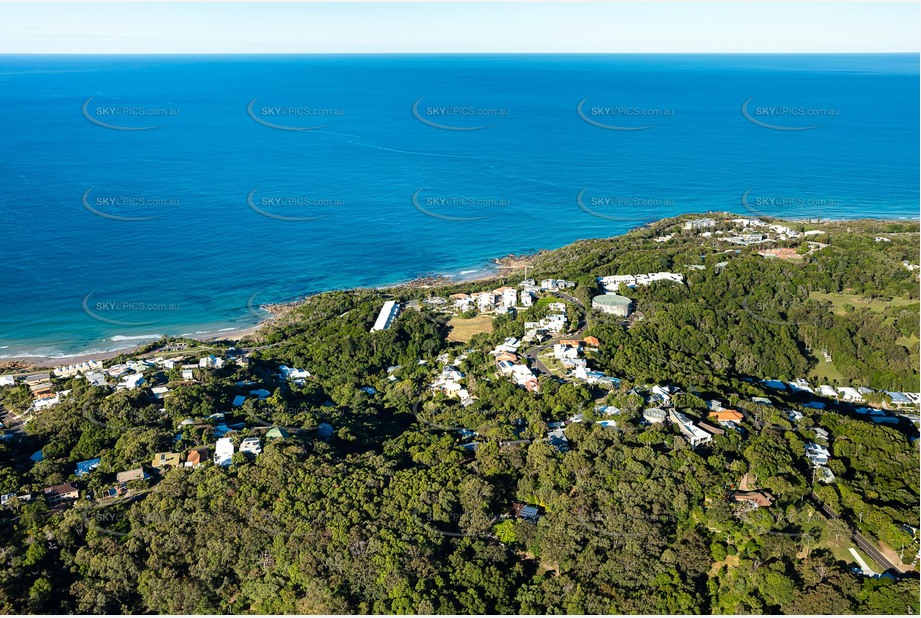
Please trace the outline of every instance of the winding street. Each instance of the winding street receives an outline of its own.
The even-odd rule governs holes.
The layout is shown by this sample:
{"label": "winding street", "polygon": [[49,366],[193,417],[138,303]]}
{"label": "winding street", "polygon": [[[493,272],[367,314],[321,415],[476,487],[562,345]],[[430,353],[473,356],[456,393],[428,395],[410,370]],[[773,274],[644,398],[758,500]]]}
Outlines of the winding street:
{"label": "winding street", "polygon": [[584,304],[578,299],[570,295],[560,292],[556,292],[557,296],[578,306],[583,310],[576,328],[572,333],[562,334],[536,346],[532,347],[525,351],[524,355],[529,361],[530,366],[542,375],[553,375],[538,357],[538,354],[551,347],[562,339],[575,338],[580,338],[582,333],[587,325],[585,317],[586,313]]}

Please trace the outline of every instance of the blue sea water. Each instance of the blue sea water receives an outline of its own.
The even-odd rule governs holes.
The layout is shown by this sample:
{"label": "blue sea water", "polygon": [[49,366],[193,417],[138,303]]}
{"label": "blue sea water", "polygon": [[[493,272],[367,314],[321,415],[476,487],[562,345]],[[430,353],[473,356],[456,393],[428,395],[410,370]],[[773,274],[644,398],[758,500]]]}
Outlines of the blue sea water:
{"label": "blue sea water", "polygon": [[264,315],[257,306],[322,290],[394,283],[432,272],[476,275],[495,257],[564,245],[577,239],[611,236],[660,217],[711,210],[796,217],[919,217],[918,55],[684,55],[344,56],[0,56],[3,119],[0,123],[0,357],[72,354],[130,346],[153,334],[193,334],[253,324]]}

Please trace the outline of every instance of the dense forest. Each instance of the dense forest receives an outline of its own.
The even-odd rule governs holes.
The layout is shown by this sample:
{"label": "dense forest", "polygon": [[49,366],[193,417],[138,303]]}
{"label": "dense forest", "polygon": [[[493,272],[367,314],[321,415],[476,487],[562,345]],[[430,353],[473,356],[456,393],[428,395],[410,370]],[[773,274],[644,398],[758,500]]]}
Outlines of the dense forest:
{"label": "dense forest", "polygon": [[[778,243],[799,251],[798,260],[765,259],[752,247],[730,248],[684,229],[680,220],[664,220],[615,238],[583,241],[533,258],[528,276],[574,280],[567,315],[602,344],[588,355],[592,365],[622,380],[612,389],[541,375],[539,393],[531,393],[498,374],[490,350],[547,311],[545,304],[494,319],[491,329],[463,342],[450,340],[449,314],[427,308],[421,299],[521,282],[521,276],[436,287],[341,291],[311,296],[246,340],[207,347],[187,340],[190,356],[245,354],[248,362],[198,370],[194,381],[183,380],[178,368],[150,367],[148,384],[169,384],[170,394],[159,402],[145,389],[114,391],[76,378],[54,380],[56,390],[71,390],[60,403],[35,413],[23,432],[0,442],[0,493],[41,495],[44,487],[72,481],[81,498],[63,507],[12,498],[0,512],[0,611],[7,613],[790,613],[918,613],[919,448],[917,427],[906,419],[890,425],[872,423],[849,406],[768,388],[760,380],[812,378],[824,349],[841,375],[821,380],[890,391],[919,391],[918,272],[903,265],[918,263],[918,224],[868,221],[788,225],[824,231],[819,250],[800,239]],[[693,448],[673,424],[642,421],[650,384],[673,386],[673,406],[694,419],[706,419],[711,398],[747,413],[739,428],[718,433],[706,446]],[[242,422],[231,438],[262,437],[265,449],[257,458],[234,454],[233,465],[149,470],[154,454],[214,445],[217,424]],[[685,284],[660,282],[621,291],[635,301],[636,313],[627,321],[590,310],[600,276],[661,271],[685,272]],[[848,552],[855,531],[902,554],[907,572],[872,578],[859,572]],[[458,366],[474,399],[463,403],[429,388],[448,354]],[[827,430],[834,484],[817,482],[803,448],[817,439],[815,427]],[[150,478],[132,481],[125,499],[99,500],[119,472],[145,465]],[[0,402],[10,411],[24,412],[33,401],[28,385],[0,388]],[[769,508],[752,508],[730,498],[744,480],[773,498]],[[385,298],[407,306],[388,330],[368,332]],[[558,449],[545,439],[551,423],[566,421],[567,449]],[[161,356],[164,339],[108,362]],[[305,367],[312,375],[300,384],[279,378],[278,366]],[[599,405],[617,406],[616,429],[600,424]],[[234,408],[233,398],[263,387],[271,394]],[[76,478],[75,463],[99,457],[93,473]],[[515,516],[515,503],[535,505],[538,517]],[[475,449],[463,449],[459,428],[475,432]],[[286,427],[286,437],[268,438],[267,428]]]}

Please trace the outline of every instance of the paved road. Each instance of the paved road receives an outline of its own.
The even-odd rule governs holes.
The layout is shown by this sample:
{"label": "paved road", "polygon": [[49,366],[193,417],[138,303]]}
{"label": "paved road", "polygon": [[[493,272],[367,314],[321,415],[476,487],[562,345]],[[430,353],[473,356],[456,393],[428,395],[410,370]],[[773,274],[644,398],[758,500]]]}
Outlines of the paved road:
{"label": "paved road", "polygon": [[[876,545],[863,536],[859,531],[853,530],[852,535],[855,543],[885,570],[893,570],[898,573],[900,572],[893,563],[889,561]],[[819,497],[815,492],[811,492],[810,497],[813,501],[829,519],[840,519],[840,516],[827,505],[823,503]]]}

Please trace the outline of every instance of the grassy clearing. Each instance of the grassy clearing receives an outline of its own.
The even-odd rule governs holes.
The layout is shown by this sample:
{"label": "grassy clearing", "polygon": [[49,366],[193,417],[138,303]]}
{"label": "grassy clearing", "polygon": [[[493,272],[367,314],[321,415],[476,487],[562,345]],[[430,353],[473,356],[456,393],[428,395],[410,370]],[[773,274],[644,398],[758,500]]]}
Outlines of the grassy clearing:
{"label": "grassy clearing", "polygon": [[822,383],[833,383],[837,381],[844,381],[845,379],[843,375],[833,364],[825,362],[824,358],[819,358],[815,367],[809,373],[809,377],[814,379]]}
{"label": "grassy clearing", "polygon": [[448,326],[452,328],[447,338],[448,341],[461,342],[467,343],[475,335],[481,333],[490,333],[493,329],[493,317],[483,315],[479,315],[472,318],[466,319],[453,317],[449,320]]}
{"label": "grassy clearing", "polygon": [[907,337],[901,336],[896,338],[895,342],[900,345],[904,346],[906,348],[910,351],[917,353],[919,346],[919,340],[917,336],[913,335],[911,337]]}
{"label": "grassy clearing", "polygon": [[849,293],[836,293],[810,292],[810,298],[822,302],[828,302],[832,304],[832,311],[839,315],[847,315],[846,305],[850,305],[858,308],[863,307],[871,310],[880,312],[891,307],[903,306],[913,304],[918,302],[917,300],[901,297],[895,297],[890,300],[876,299],[871,299],[857,294]]}
{"label": "grassy clearing", "polygon": [[565,375],[565,369],[560,361],[553,355],[551,351],[546,351],[538,355],[538,358],[552,374],[558,377]]}

